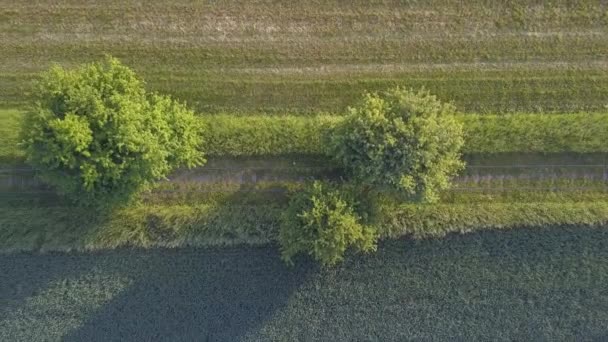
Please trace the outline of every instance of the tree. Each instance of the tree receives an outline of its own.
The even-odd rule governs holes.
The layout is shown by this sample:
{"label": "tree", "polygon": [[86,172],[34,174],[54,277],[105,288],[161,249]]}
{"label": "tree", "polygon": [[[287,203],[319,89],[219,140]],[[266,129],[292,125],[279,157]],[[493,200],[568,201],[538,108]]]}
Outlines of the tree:
{"label": "tree", "polygon": [[44,73],[38,87],[39,95],[33,109],[27,115],[23,129],[23,143],[29,163],[40,171],[41,178],[80,204],[99,204],[110,205],[126,201],[139,191],[147,188],[155,181],[164,178],[174,168],[202,165],[205,161],[201,152],[201,125],[192,112],[183,105],[167,97],[146,93],[143,82],[138,79],[134,72],[114,58],[107,57],[104,61],[85,65],[73,70],[66,70],[57,66]]}
{"label": "tree", "polygon": [[342,260],[345,250],[351,246],[359,251],[368,252],[376,249],[377,234],[375,229],[360,223],[361,218],[355,211],[356,206],[352,195],[341,191],[334,187],[316,181],[303,190],[298,192],[291,198],[288,208],[283,214],[279,237],[281,248],[282,259],[291,265],[293,256],[299,253],[307,253],[326,266],[334,265]]}
{"label": "tree", "polygon": [[460,159],[460,150],[463,144],[463,127],[454,117],[455,110],[452,105],[442,103],[427,91],[423,89],[416,92],[398,87],[380,93],[366,94],[360,106],[349,109],[350,113],[331,139],[330,144],[330,152],[335,158],[358,183],[368,186],[374,185],[397,191],[409,200],[431,202],[437,200],[439,191],[450,187],[450,179],[465,165]]}

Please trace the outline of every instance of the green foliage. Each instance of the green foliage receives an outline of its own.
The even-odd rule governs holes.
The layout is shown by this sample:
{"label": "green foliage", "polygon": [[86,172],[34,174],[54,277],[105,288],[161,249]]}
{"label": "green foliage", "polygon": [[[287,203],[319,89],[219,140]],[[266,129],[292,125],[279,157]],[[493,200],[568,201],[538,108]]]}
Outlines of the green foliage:
{"label": "green foliage", "polygon": [[[608,151],[608,140],[601,137],[608,136],[608,113],[533,114],[527,113],[506,115],[493,115],[457,114],[456,118],[463,126],[465,141],[462,152],[473,154],[478,153],[529,152],[577,152],[584,153]],[[259,115],[245,116],[227,115],[218,115],[197,117],[207,129],[202,144],[207,155],[229,157],[254,156],[307,155],[329,155],[326,141],[332,130],[344,121],[344,117],[327,115],[320,115],[311,117],[285,116],[265,116]],[[22,119],[22,113],[15,111],[0,111],[0,130],[4,129],[8,132],[0,137],[0,160],[14,164],[22,162],[23,152],[17,145],[18,140],[12,130],[17,127]]]}
{"label": "green foliage", "polygon": [[203,156],[204,145],[201,143],[202,139],[203,125],[199,118],[186,105],[172,99],[170,97],[151,93],[148,97],[150,104],[150,110],[148,114],[150,128],[153,133],[155,138],[159,140],[159,145],[163,148],[166,161],[171,168],[184,167],[190,168],[203,165],[206,161]]}
{"label": "green foliage", "polygon": [[202,117],[206,127],[205,140],[206,151],[209,155],[220,156],[246,156],[269,155],[302,154],[325,154],[324,142],[337,122],[341,121],[340,117],[325,115],[309,117],[287,116],[246,116],[214,115]]}
{"label": "green foliage", "polygon": [[416,238],[443,237],[450,233],[467,233],[484,230],[507,230],[526,227],[541,227],[555,225],[577,225],[600,226],[608,222],[608,203],[604,198],[591,202],[570,202],[566,201],[552,202],[516,202],[494,203],[490,201],[474,203],[466,203],[419,205],[406,204],[402,205],[390,204],[382,208],[382,213],[379,217],[378,228],[384,238],[396,238],[404,236],[412,236]]}
{"label": "green foliage", "polygon": [[473,114],[461,115],[457,118],[464,124],[466,135],[464,150],[469,153],[535,152],[608,152],[608,146],[606,136],[608,136],[608,116],[604,113],[573,113],[569,114],[539,114],[535,115],[523,114],[489,115],[479,115]]}
{"label": "green foliage", "polygon": [[[510,152],[533,153],[568,152],[587,153],[608,151],[608,140],[602,138],[608,135],[608,113],[533,114],[528,112],[519,114],[497,115],[456,114],[454,118],[462,125],[464,138],[462,151],[466,153],[499,153]],[[345,117],[325,115],[311,117],[251,115],[253,116],[216,115],[202,117],[207,129],[205,145],[211,156],[236,156],[259,155],[273,156],[294,154],[311,155],[332,155],[326,143],[333,129],[343,125]]]}
{"label": "green foliage", "polygon": [[175,167],[201,165],[204,161],[201,152],[200,124],[191,110],[167,97],[146,93],[143,84],[131,70],[112,57],[108,57],[103,62],[88,64],[74,70],[65,70],[56,66],[44,74],[39,84],[39,98],[33,110],[28,113],[23,128],[24,146],[29,163],[41,170],[41,178],[81,204],[101,204],[105,205],[122,202],[138,191],[147,187],[154,181],[163,178]]}
{"label": "green foliage", "polygon": [[353,198],[346,193],[317,181],[293,196],[282,218],[278,239],[281,246],[282,259],[291,265],[293,256],[299,253],[308,253],[324,265],[331,266],[341,261],[346,250],[351,246],[360,251],[367,252],[375,250],[377,237],[376,232],[372,227],[363,225],[359,216],[356,212]]}
{"label": "green foliage", "polygon": [[331,153],[340,164],[361,184],[381,186],[399,191],[411,199],[431,202],[437,200],[439,191],[449,187],[450,179],[465,165],[460,159],[460,150],[463,144],[462,126],[455,118],[452,105],[442,103],[434,96],[424,89],[417,92],[397,87],[382,93],[367,94],[363,102],[359,107],[351,108],[350,114],[338,128],[331,141]]}

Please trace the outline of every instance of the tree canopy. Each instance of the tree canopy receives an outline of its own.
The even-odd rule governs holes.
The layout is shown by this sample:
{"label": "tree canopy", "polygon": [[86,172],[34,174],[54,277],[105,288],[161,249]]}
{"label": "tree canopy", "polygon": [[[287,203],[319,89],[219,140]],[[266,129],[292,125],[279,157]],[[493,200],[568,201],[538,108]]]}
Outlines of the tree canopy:
{"label": "tree canopy", "polygon": [[111,204],[127,200],[140,190],[149,187],[154,181],[165,178],[173,168],[198,166],[205,162],[201,149],[201,126],[194,114],[184,105],[168,97],[146,92],[143,83],[132,70],[111,56],[102,61],[84,65],[70,71],[56,65],[43,75],[38,85],[38,98],[32,110],[28,113],[23,129],[23,143],[29,163],[38,169],[43,180],[81,204]]}
{"label": "tree canopy", "polygon": [[455,109],[452,105],[440,102],[437,98],[424,89],[416,91],[398,87],[383,92],[366,94],[360,105],[349,109],[349,115],[331,138],[330,150],[334,157],[357,182],[366,185],[373,185],[397,191],[411,200],[431,202],[437,200],[439,191],[450,186],[450,180],[464,165],[460,158],[460,150],[464,142],[462,125],[454,118]]}

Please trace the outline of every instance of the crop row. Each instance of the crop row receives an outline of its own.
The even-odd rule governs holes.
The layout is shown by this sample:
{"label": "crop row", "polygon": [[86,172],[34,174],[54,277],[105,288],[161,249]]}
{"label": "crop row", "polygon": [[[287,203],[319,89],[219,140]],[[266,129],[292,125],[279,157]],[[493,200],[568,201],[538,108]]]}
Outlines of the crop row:
{"label": "crop row", "polygon": [[[424,86],[444,101],[452,101],[461,111],[482,113],[525,112],[550,112],[599,111],[606,109],[608,92],[608,79],[604,70],[569,70],[566,65],[564,69],[539,71],[531,69],[515,72],[510,70],[496,71],[478,70],[474,72],[451,70],[440,71],[394,72],[389,75],[381,73],[362,74],[358,72],[336,75],[332,73],[327,77],[319,76],[313,79],[296,75],[258,75],[250,76],[240,73],[230,74],[230,72],[198,74],[189,70],[180,72],[162,71],[151,74],[141,71],[150,89],[172,95],[188,103],[199,112],[212,113],[226,112],[235,113],[267,113],[278,114],[288,112],[300,115],[308,115],[321,112],[343,113],[348,106],[357,102],[365,91],[375,91],[398,85],[403,85],[415,88]],[[5,74],[0,70],[0,86],[7,90],[0,95],[2,107],[19,107],[31,100],[32,84],[37,74],[29,73],[21,75]],[[301,70],[305,74],[309,71]]]}
{"label": "crop row", "polygon": [[17,0],[4,3],[0,16],[0,89],[0,102],[4,107],[22,105],[28,101],[32,82],[38,73],[54,62],[69,66],[97,59],[106,53],[116,56],[143,76],[152,90],[173,95],[201,111],[340,112],[364,91],[385,88],[397,83],[416,87],[424,85],[443,100],[452,101],[463,111],[474,112],[602,110],[608,91],[605,57],[608,50],[606,5],[596,0],[539,2],[509,1],[499,3],[484,1],[375,1],[276,3],[252,1],[235,6],[231,1],[200,2],[184,1],[148,1],[145,6],[135,6],[129,2],[88,3],[84,6],[73,3],[52,4]]}

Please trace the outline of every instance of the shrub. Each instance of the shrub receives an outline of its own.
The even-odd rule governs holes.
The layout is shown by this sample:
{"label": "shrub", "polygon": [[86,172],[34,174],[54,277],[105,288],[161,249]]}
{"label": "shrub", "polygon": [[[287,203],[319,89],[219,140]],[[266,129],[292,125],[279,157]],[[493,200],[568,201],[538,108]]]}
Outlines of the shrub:
{"label": "shrub", "polygon": [[41,178],[78,203],[111,205],[131,198],[134,193],[149,186],[153,181],[164,178],[174,167],[201,165],[204,161],[201,151],[200,122],[185,106],[167,97],[146,93],[143,84],[131,70],[112,57],[108,57],[102,62],[89,64],[74,70],[65,70],[60,67],[54,67],[43,76],[39,86],[39,100],[26,118],[23,132],[27,161],[40,170]]}
{"label": "shrub", "polygon": [[374,185],[398,191],[409,199],[431,202],[437,200],[439,191],[449,187],[451,179],[464,165],[460,158],[460,150],[464,142],[462,125],[455,119],[453,106],[442,103],[424,89],[416,92],[398,87],[381,93],[367,94],[360,106],[350,109],[350,114],[336,131],[331,143],[331,153],[360,184]]}
{"label": "shrub", "polygon": [[329,266],[334,265],[342,260],[346,249],[351,246],[359,251],[368,252],[376,249],[377,234],[374,228],[362,224],[360,217],[355,211],[355,207],[352,196],[316,181],[312,184],[294,195],[283,215],[278,238],[281,247],[282,259],[290,265],[292,262],[292,257],[299,253],[308,253],[324,265]]}

